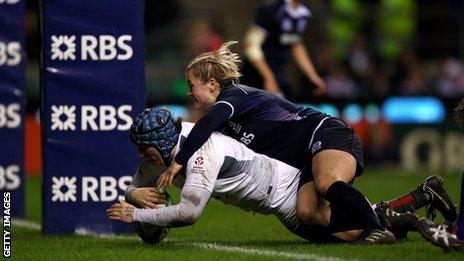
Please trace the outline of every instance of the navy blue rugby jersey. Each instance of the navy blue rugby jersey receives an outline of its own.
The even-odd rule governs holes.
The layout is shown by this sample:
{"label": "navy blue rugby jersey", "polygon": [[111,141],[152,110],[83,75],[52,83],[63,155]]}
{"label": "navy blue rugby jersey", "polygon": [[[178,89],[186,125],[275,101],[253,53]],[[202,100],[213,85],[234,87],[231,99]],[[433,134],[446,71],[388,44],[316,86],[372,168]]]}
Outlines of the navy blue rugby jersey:
{"label": "navy blue rugby jersey", "polygon": [[183,144],[175,159],[178,164],[185,165],[190,157],[205,143],[213,131],[220,131],[244,144],[254,151],[282,161],[300,169],[309,155],[309,143],[314,131],[322,120],[328,115],[313,109],[300,107],[271,93],[258,89],[238,84],[232,82],[221,91],[215,103],[210,109],[196,124]]}
{"label": "navy blue rugby jersey", "polygon": [[262,46],[263,52],[268,63],[274,72],[284,72],[290,56],[289,50],[291,46],[298,42],[302,41],[303,34],[306,30],[309,18],[311,14],[309,9],[300,3],[297,9],[293,10],[291,7],[290,1],[278,0],[262,6],[257,9],[255,15],[254,23],[263,29],[267,32],[267,36]]}

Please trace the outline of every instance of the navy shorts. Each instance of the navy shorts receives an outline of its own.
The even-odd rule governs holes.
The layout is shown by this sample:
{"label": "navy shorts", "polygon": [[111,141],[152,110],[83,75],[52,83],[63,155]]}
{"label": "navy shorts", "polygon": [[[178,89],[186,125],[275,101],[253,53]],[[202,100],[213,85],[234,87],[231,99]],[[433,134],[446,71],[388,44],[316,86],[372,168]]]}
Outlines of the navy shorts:
{"label": "navy shorts", "polygon": [[302,171],[302,175],[300,179],[300,186],[310,181],[314,181],[314,177],[312,173],[312,158],[321,151],[328,149],[333,149],[345,151],[353,155],[357,162],[356,177],[363,173],[364,166],[362,148],[361,142],[358,136],[353,129],[340,119],[330,117],[323,122],[319,129],[316,130],[313,137],[308,145],[306,155],[309,155],[308,159]]}

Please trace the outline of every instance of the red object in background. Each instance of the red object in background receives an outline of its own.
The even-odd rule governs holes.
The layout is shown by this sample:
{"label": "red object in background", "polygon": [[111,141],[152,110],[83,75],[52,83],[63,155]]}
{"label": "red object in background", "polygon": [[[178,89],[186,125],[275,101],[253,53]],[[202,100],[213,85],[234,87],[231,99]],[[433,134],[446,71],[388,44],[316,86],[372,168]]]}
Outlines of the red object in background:
{"label": "red object in background", "polygon": [[27,115],[25,122],[25,167],[26,175],[34,175],[39,176],[42,171],[42,161],[41,138],[41,131],[39,123],[33,115]]}
{"label": "red object in background", "polygon": [[360,139],[363,147],[369,146],[368,145],[369,143],[369,139],[370,125],[365,118],[361,118],[363,119],[355,123],[352,123],[348,122],[348,125],[352,127],[353,128]]}

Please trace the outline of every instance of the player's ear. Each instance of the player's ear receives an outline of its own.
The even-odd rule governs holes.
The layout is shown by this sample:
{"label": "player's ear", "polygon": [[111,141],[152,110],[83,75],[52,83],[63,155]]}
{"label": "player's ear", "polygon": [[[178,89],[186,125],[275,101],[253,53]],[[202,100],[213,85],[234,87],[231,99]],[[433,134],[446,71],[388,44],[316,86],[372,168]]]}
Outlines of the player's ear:
{"label": "player's ear", "polygon": [[210,78],[208,81],[208,87],[211,92],[215,91],[218,87],[219,89],[219,84],[216,80],[215,78]]}

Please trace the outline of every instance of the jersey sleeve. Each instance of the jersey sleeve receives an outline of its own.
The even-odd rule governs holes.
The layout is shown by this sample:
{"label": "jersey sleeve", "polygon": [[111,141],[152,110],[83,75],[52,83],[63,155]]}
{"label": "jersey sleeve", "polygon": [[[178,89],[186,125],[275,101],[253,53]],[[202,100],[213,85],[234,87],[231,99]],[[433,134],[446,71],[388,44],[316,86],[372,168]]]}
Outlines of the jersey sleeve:
{"label": "jersey sleeve", "polygon": [[182,187],[181,195],[179,203],[171,206],[154,209],[142,209],[136,208],[133,215],[133,221],[153,224],[158,226],[169,227],[178,227],[191,225],[195,223],[200,217],[211,195],[210,191],[196,187],[187,186]]}
{"label": "jersey sleeve", "polygon": [[223,125],[231,116],[234,112],[232,107],[226,103],[216,103],[195,125],[190,133],[186,139],[183,143],[180,149],[175,158],[176,162],[182,165],[186,164],[188,160],[208,139],[213,132],[220,129]]}

